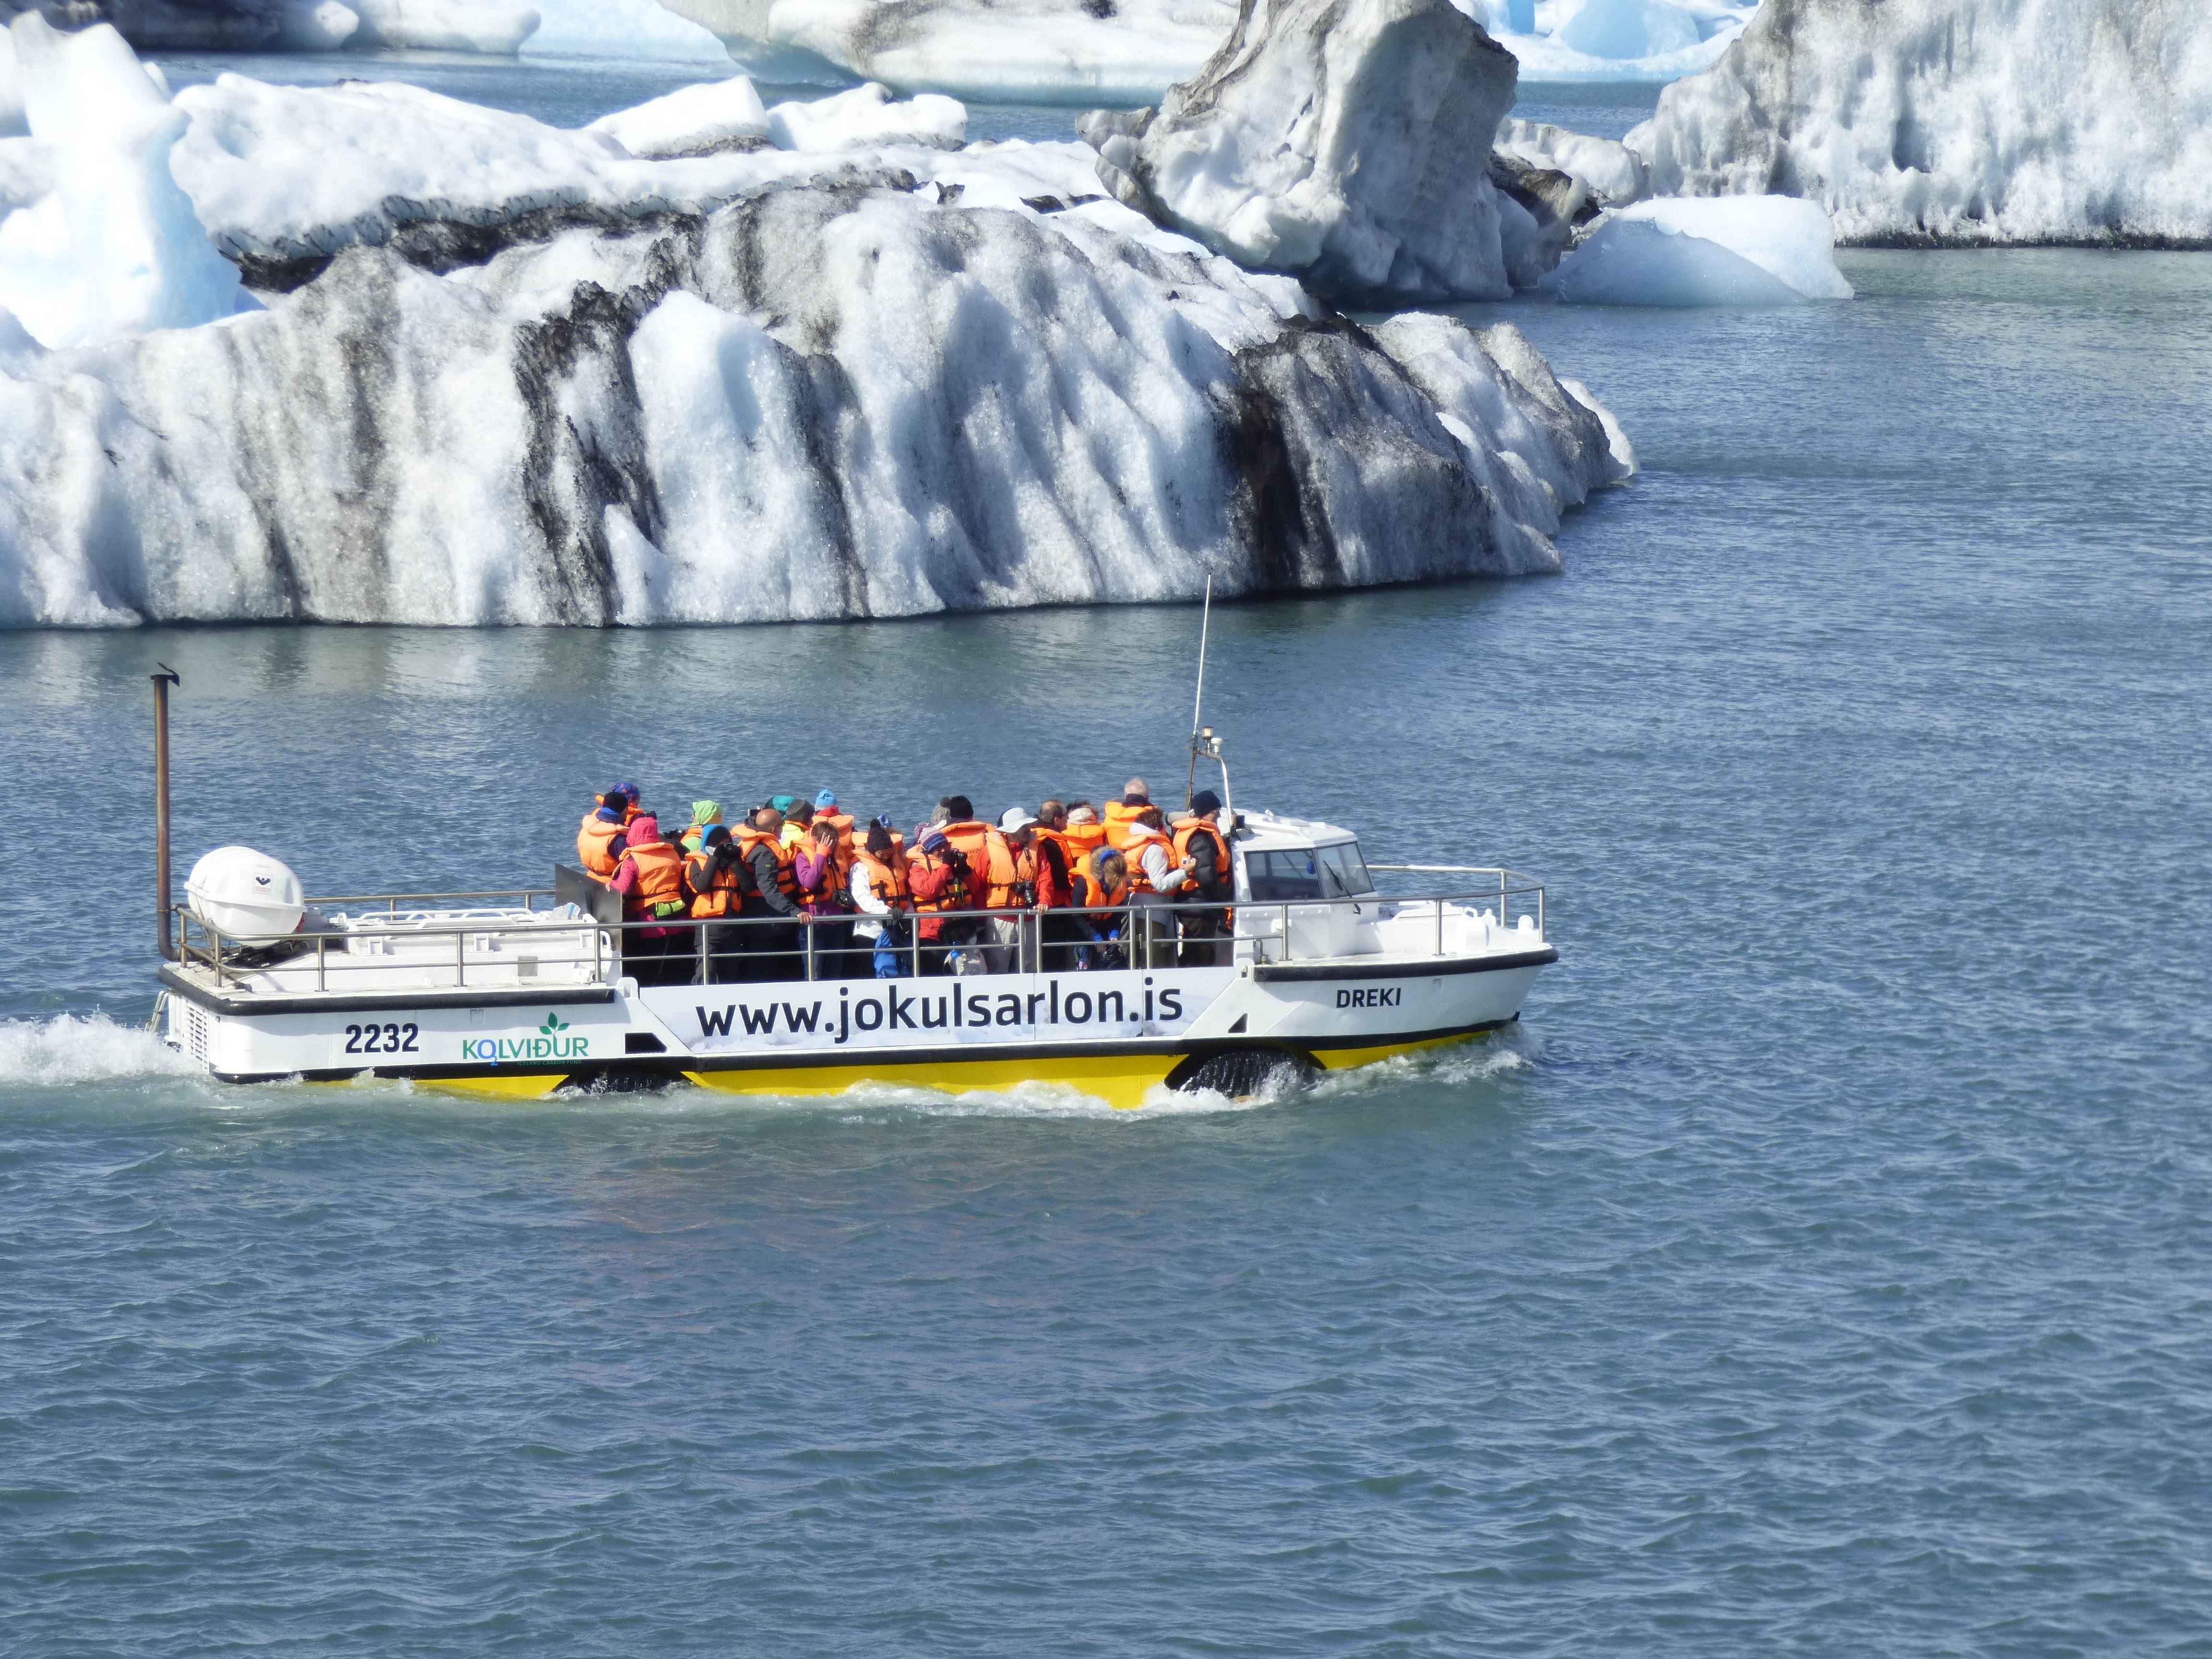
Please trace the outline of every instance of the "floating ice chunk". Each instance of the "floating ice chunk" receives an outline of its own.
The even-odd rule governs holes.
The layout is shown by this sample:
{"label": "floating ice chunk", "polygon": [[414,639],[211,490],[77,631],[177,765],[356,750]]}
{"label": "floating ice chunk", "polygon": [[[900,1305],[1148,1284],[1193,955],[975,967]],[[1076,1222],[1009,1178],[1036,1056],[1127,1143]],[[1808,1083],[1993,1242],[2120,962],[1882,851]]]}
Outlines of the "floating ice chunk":
{"label": "floating ice chunk", "polygon": [[696,155],[735,147],[765,145],[769,142],[769,119],[750,79],[738,76],[725,81],[684,88],[647,103],[608,115],[589,124],[589,130],[612,137],[634,156],[652,157]]}
{"label": "floating ice chunk", "polygon": [[280,44],[295,52],[330,52],[342,46],[360,29],[360,14],[338,0],[287,0],[278,38]]}
{"label": "floating ice chunk", "polygon": [[1703,40],[1697,21],[1689,12],[1667,0],[1588,0],[1553,36],[1558,44],[1591,56],[1608,59],[1637,59],[1652,58],[1696,48]]}
{"label": "floating ice chunk", "polygon": [[2196,246],[2212,243],[2212,6],[2197,0],[1798,0],[1763,10],[1733,52],[1706,73],[1666,88],[1655,117],[1628,137],[1652,164],[1656,190],[1705,195],[1784,189],[1823,204],[1846,240],[1972,244],[2051,241]]}
{"label": "floating ice chunk", "polygon": [[1195,80],[1176,86],[1158,109],[1132,119],[1100,112],[1085,121],[1085,136],[1100,149],[1099,178],[1120,200],[1249,267],[1291,272],[1326,297],[1365,305],[1504,297],[1509,293],[1495,190],[1484,171],[1498,124],[1514,98],[1513,60],[1447,0],[1248,0],[1230,42]]}
{"label": "floating ice chunk", "polygon": [[726,48],[712,32],[651,0],[538,0],[539,26],[525,44],[528,57],[583,58],[597,61],[620,60],[695,63],[727,68],[732,61]]}
{"label": "floating ice chunk", "polygon": [[1238,13],[1235,0],[667,0],[672,9],[720,35],[741,62],[752,63],[763,54],[800,52],[826,60],[854,75],[911,90],[933,90],[975,100],[1091,103],[1127,106],[1158,102],[1170,85],[1195,75],[1227,37]]}
{"label": "floating ice chunk", "polygon": [[52,168],[51,190],[0,220],[0,301],[40,343],[50,348],[96,343],[154,329],[182,327],[226,317],[251,306],[234,267],[212,246],[169,168],[170,151],[186,126],[186,117],[157,91],[118,33],[104,23],[73,35],[58,34],[37,13],[20,16],[8,32],[22,69],[27,123]]}
{"label": "floating ice chunk", "polygon": [[1852,298],[1853,290],[1834,263],[1832,232],[1826,215],[1814,204],[1782,197],[1651,199],[1604,215],[1582,243],[1561,262],[1547,285],[1569,302],[1667,307],[1791,305],[1814,300]]}
{"label": "floating ice chunk", "polygon": [[817,152],[890,144],[910,144],[956,149],[965,141],[966,117],[965,106],[953,98],[927,93],[902,102],[884,85],[873,82],[822,100],[781,103],[767,112],[769,135],[778,149],[800,152]]}
{"label": "floating ice chunk", "polygon": [[350,0],[361,22],[348,44],[356,47],[410,48],[514,57],[539,26],[540,14],[534,9],[475,3],[471,0]]}
{"label": "floating ice chunk", "polygon": [[1607,205],[1624,205],[1640,198],[1648,191],[1648,171],[1641,157],[1623,143],[1578,133],[1552,125],[1508,117],[1501,125],[1492,150],[1531,167],[1559,171],[1577,180]]}

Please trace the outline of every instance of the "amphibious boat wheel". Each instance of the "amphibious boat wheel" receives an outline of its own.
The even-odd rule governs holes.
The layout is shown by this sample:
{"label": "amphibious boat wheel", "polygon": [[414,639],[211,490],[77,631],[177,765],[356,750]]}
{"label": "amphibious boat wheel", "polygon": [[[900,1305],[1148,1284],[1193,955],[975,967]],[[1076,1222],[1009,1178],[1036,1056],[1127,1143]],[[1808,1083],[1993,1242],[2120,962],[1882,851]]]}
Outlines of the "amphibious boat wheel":
{"label": "amphibious boat wheel", "polygon": [[1319,1070],[1310,1056],[1291,1050],[1267,1048],[1242,1048],[1189,1056],[1167,1079],[1169,1087],[1183,1091],[1212,1091],[1239,1101],[1266,1094],[1279,1094],[1306,1086]]}

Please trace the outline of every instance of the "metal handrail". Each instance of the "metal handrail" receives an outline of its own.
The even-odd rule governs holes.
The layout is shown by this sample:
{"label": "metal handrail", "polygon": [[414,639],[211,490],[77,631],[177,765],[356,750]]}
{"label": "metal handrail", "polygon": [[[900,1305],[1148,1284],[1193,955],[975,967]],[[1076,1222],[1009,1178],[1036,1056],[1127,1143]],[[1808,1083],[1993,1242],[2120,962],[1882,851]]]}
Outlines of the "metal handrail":
{"label": "metal handrail", "polygon": [[[1445,925],[1452,906],[1477,915],[1485,903],[1497,928],[1512,928],[1515,898],[1544,937],[1545,901],[1541,884],[1511,885],[1510,872],[1481,872],[1502,876],[1498,889],[1401,895],[1372,894],[1218,902],[1154,900],[1111,907],[989,908],[918,914],[906,909],[883,916],[864,912],[605,921],[592,918],[554,919],[503,926],[497,916],[430,920],[398,936],[417,941],[453,938],[453,988],[469,984],[468,938],[508,934],[538,941],[589,934],[592,945],[587,985],[603,987],[649,960],[664,965],[678,957],[665,949],[649,956],[627,944],[635,935],[690,936],[687,950],[696,975],[678,983],[714,983],[714,963],[745,957],[797,961],[801,981],[821,981],[823,956],[875,950],[855,942],[835,948],[820,945],[820,929],[886,921],[903,935],[896,945],[912,977],[923,977],[925,963],[969,949],[1007,953],[1020,972],[1040,972],[1047,951],[1115,951],[1133,967],[1170,966],[1181,943],[1227,945],[1231,960],[1297,961],[1299,922],[1311,923],[1316,912],[1390,907],[1434,906],[1433,956],[1445,957]],[[240,948],[267,948],[283,940],[227,936],[185,907],[177,906],[179,962],[209,970],[220,988],[263,968],[283,969],[284,962],[243,969],[225,956]],[[369,916],[351,918],[369,925],[360,930],[290,936],[313,943],[317,990],[327,990],[331,942],[392,936]],[[933,915],[968,933],[980,921],[1012,920],[1014,938],[923,941],[917,922]],[[804,929],[795,944],[781,951],[712,948],[748,931]],[[442,898],[513,896],[526,889],[496,893],[366,896],[361,902],[386,903],[388,915]],[[426,962],[419,956],[387,962],[349,960],[349,972],[422,972]],[[1182,939],[1179,920],[1188,914],[1229,921],[1226,933]],[[1054,917],[1078,921],[1082,936],[1046,939],[1045,923]],[[1259,918],[1276,924],[1265,933],[1245,924]],[[1321,951],[1308,960],[1357,960]]]}

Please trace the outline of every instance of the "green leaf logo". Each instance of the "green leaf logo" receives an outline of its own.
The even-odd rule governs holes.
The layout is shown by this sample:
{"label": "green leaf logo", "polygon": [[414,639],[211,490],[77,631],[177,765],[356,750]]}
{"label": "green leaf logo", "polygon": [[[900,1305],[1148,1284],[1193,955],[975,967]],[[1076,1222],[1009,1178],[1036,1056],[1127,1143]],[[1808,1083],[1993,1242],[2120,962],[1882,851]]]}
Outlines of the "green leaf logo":
{"label": "green leaf logo", "polygon": [[539,1029],[543,1035],[550,1036],[568,1029],[568,1024],[560,1018],[556,1012],[549,1011],[547,1020]]}

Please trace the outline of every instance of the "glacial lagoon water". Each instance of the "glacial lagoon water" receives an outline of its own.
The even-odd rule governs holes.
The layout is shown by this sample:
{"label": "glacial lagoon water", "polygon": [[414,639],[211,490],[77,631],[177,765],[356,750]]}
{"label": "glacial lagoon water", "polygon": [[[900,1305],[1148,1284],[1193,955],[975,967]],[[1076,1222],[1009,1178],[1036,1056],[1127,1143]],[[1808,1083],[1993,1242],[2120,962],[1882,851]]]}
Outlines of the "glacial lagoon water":
{"label": "glacial lagoon water", "polygon": [[1561,949],[1513,1037],[1265,1103],[1109,1114],[1054,1095],[740,1103],[690,1091],[494,1107],[386,1085],[222,1090],[172,1073],[137,1026],[151,1005],[147,671],[176,665],[179,844],[259,843],[325,890],[541,878],[592,787],[635,774],[661,805],[834,784],[848,802],[914,814],[950,787],[988,805],[1179,773],[1196,617],[1188,608],[1066,611],[866,625],[611,634],[260,629],[0,635],[0,754],[16,824],[0,980],[0,1628],[20,1655],[412,1654],[2075,1655],[2212,1652],[2212,949],[2211,260],[2062,253],[1846,256],[1858,301],[1781,313],[1633,313],[1499,307],[1620,414],[1646,470],[1569,524],[1563,576],[1222,607],[1207,709],[1228,738],[1238,795],[1358,824],[1375,856],[1510,862],[1547,878]]}

